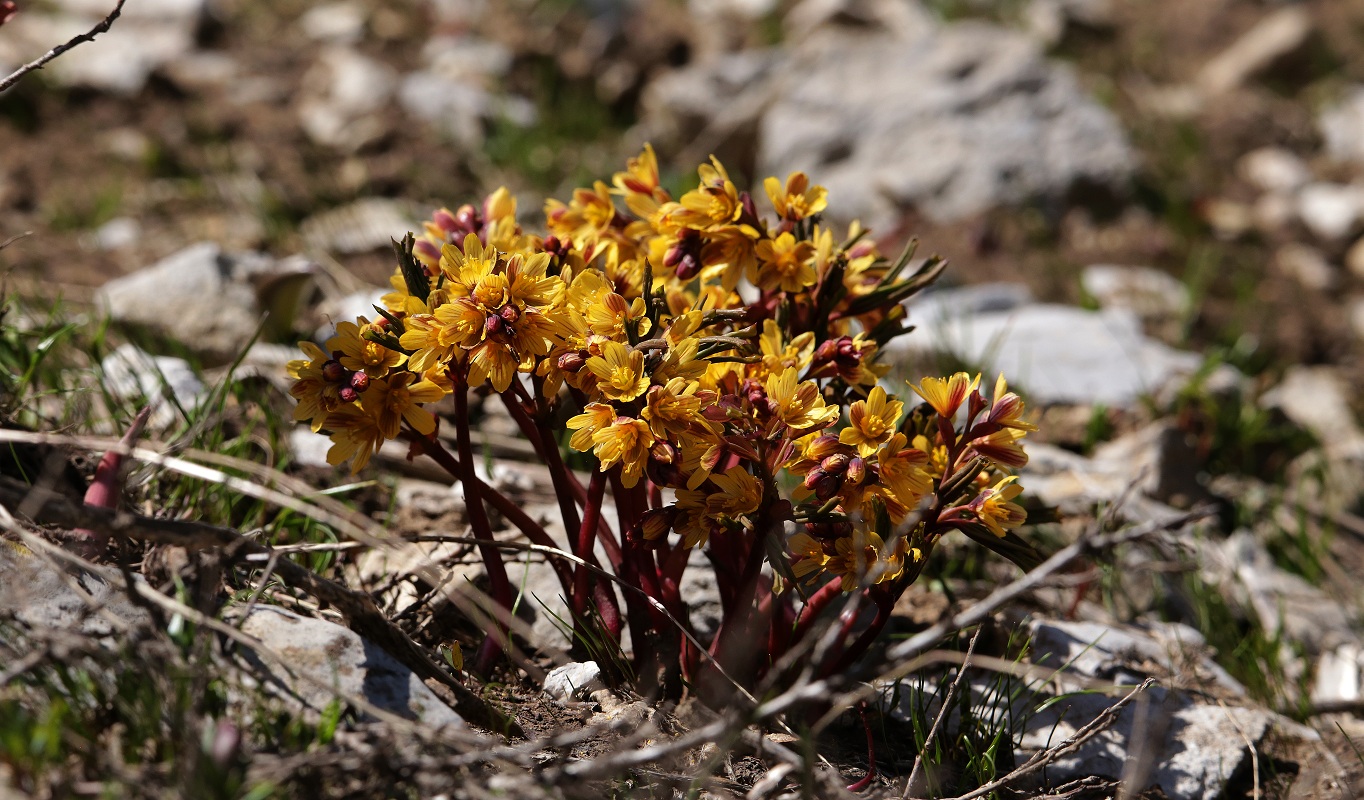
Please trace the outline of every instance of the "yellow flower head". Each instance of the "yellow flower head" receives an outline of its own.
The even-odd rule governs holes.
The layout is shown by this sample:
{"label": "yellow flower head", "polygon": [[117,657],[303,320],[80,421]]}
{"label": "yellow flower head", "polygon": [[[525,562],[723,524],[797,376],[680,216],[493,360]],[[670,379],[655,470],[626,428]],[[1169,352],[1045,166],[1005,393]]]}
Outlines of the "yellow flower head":
{"label": "yellow flower head", "polygon": [[886,392],[879,385],[872,388],[866,400],[853,403],[849,410],[850,426],[841,431],[839,439],[844,444],[856,446],[861,457],[869,457],[883,443],[890,439],[902,414],[904,404],[898,400],[888,400]]}
{"label": "yellow flower head", "polygon": [[900,505],[909,509],[916,507],[921,498],[932,490],[932,477],[926,468],[928,464],[928,456],[920,450],[907,447],[907,437],[902,433],[896,432],[877,454],[878,469],[881,481],[889,490]]}
{"label": "yellow flower head", "polygon": [[706,511],[713,515],[722,515],[734,518],[757,511],[762,497],[762,486],[755,477],[739,466],[734,466],[722,473],[711,474],[710,479],[719,491],[708,496],[706,502]]}
{"label": "yellow flower head", "polygon": [[391,439],[398,435],[401,421],[406,420],[419,434],[428,435],[435,430],[435,422],[433,414],[417,404],[438,402],[446,393],[436,384],[422,379],[410,372],[400,372],[383,379],[373,379],[361,397],[361,404],[364,411],[377,419],[384,438]]}
{"label": "yellow flower head", "polygon": [[1008,530],[1021,526],[1026,520],[1026,510],[1012,501],[1022,492],[1022,487],[1016,483],[1017,476],[1009,476],[998,482],[994,487],[986,489],[971,502],[968,507],[982,524],[998,537],[1004,537]]}
{"label": "yellow flower head", "polygon": [[797,370],[792,366],[779,373],[775,373],[766,380],[765,387],[768,399],[775,405],[778,419],[794,431],[805,431],[826,427],[836,421],[840,413],[838,406],[827,406],[815,381],[798,382]]}
{"label": "yellow flower head", "polygon": [[372,378],[380,377],[404,362],[407,357],[402,353],[394,351],[364,337],[365,333],[376,328],[364,317],[358,317],[359,324],[344,321],[337,324],[337,333],[325,343],[328,350],[342,352],[340,363],[348,370],[365,372]]}
{"label": "yellow flower head", "polygon": [[789,233],[782,233],[774,239],[764,239],[756,245],[756,262],[749,272],[750,281],[765,291],[778,289],[795,294],[815,284],[817,277],[812,261],[814,248],[808,241],[798,241]]}
{"label": "yellow flower head", "polygon": [[649,451],[655,441],[649,430],[648,424],[642,420],[625,417],[618,417],[608,426],[593,433],[594,453],[601,462],[601,471],[605,471],[618,463],[622,465],[621,480],[626,489],[634,487],[642,475],[647,462]]}
{"label": "yellow flower head", "polygon": [[784,190],[776,177],[768,177],[764,182],[764,188],[778,216],[783,220],[798,221],[822,212],[827,206],[827,192],[824,187],[816,185],[812,186],[804,172],[791,172],[787,179]]}
{"label": "yellow flower head", "polygon": [[957,372],[949,378],[924,378],[920,386],[911,385],[912,389],[931,405],[940,416],[950,420],[972,392],[978,387],[980,380],[979,374],[973,378],[964,372]]}
{"label": "yellow flower head", "polygon": [[792,570],[797,579],[804,580],[807,576],[822,572],[830,559],[821,542],[808,534],[801,532],[792,536],[788,543],[792,556]]}
{"label": "yellow flower head", "polygon": [[644,353],[614,341],[604,341],[601,345],[601,355],[587,359],[586,367],[596,377],[598,390],[608,399],[622,402],[633,400],[641,395],[649,387],[650,379],[644,372]]}

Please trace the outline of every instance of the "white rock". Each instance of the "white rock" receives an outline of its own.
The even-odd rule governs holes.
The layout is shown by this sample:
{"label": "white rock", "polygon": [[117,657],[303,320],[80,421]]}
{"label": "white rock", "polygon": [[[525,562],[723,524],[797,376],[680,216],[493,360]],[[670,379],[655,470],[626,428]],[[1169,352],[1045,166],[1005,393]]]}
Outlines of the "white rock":
{"label": "white rock", "polygon": [[107,222],[96,230],[94,234],[94,241],[97,247],[102,250],[116,250],[129,247],[136,243],[141,235],[140,225],[135,219],[128,217],[117,217]]}
{"label": "white rock", "polygon": [[602,671],[595,661],[569,663],[556,667],[547,674],[544,683],[544,693],[562,702],[583,698],[592,692],[603,688],[600,678]]}
{"label": "white rock", "polygon": [[315,433],[306,427],[295,427],[290,431],[289,440],[289,449],[292,456],[292,462],[297,465],[324,468],[332,468],[328,462],[326,456],[332,444],[328,437],[319,433]]}
{"label": "white rock", "polygon": [[1246,689],[1209,656],[1205,638],[1195,629],[1179,623],[1153,622],[1143,628],[1076,621],[1034,620],[1031,627],[1031,663],[1053,667],[1065,666],[1066,670],[1090,677],[1122,683],[1139,682],[1147,676],[1140,666],[1145,662],[1155,663],[1170,674],[1183,675],[1193,666],[1211,676],[1220,685],[1238,695],[1245,695]]}
{"label": "white rock", "polygon": [[1260,398],[1265,407],[1278,408],[1292,421],[1315,434],[1327,448],[1355,446],[1364,436],[1352,410],[1350,400],[1356,394],[1335,368],[1324,366],[1294,365],[1287,370],[1279,384]]}
{"label": "white rock", "polygon": [[[70,575],[53,569],[46,560],[26,552],[22,555],[5,542],[0,544],[0,611],[11,613],[22,623],[41,630],[77,630],[86,635],[104,637],[117,633],[114,624],[104,614],[109,613],[117,620],[140,622],[147,619],[146,612],[131,601],[122,585],[111,585],[90,574]],[[73,583],[80,587],[80,593],[73,587]],[[104,609],[103,613],[93,609],[97,607]]]}
{"label": "white rock", "polygon": [[327,300],[318,305],[317,312],[324,321],[314,333],[314,341],[321,346],[335,334],[337,324],[341,322],[355,322],[360,316],[374,322],[379,316],[374,306],[383,307],[382,298],[389,291],[375,288],[361,290],[342,297]]}
{"label": "white rock", "polygon": [[1284,148],[1276,147],[1263,147],[1246,154],[1239,160],[1237,165],[1240,175],[1258,189],[1265,192],[1288,193],[1296,191],[1311,180],[1311,174],[1306,165],[1296,154]]}
{"label": "white rock", "polygon": [[298,24],[305,37],[315,41],[339,44],[354,44],[363,37],[366,21],[366,11],[362,5],[351,0],[343,0],[339,2],[326,3],[312,7],[299,18]]}
{"label": "white rock", "polygon": [[1316,664],[1310,700],[1315,704],[1345,703],[1358,701],[1364,698],[1364,649],[1359,642],[1349,642],[1322,652]]}
{"label": "white rock", "polygon": [[151,404],[153,409],[148,425],[155,430],[164,430],[175,424],[179,418],[177,406],[191,413],[205,397],[207,391],[188,362],[179,358],[152,355],[129,343],[119,347],[101,362],[101,372],[105,387],[117,398]]}
{"label": "white rock", "polygon": [[435,36],[426,42],[421,53],[424,62],[433,74],[454,81],[470,81],[486,87],[489,82],[504,76],[512,66],[514,55],[510,48],[500,43],[468,35],[460,36]]}
{"label": "white rock", "polygon": [[1316,248],[1301,243],[1294,242],[1283,245],[1275,252],[1274,261],[1277,268],[1284,274],[1293,278],[1303,286],[1318,291],[1326,291],[1335,287],[1339,281],[1339,271],[1328,262],[1323,254]]}
{"label": "white rock", "polygon": [[1196,81],[1200,89],[1211,94],[1219,94],[1238,87],[1251,78],[1263,72],[1285,57],[1296,52],[1306,44],[1312,31],[1312,19],[1305,8],[1289,6],[1270,13],[1224,51],[1208,62],[1198,74]]}
{"label": "white rock", "polygon": [[300,224],[300,234],[308,246],[333,253],[350,254],[390,249],[392,240],[401,240],[406,233],[421,230],[420,221],[423,215],[418,205],[386,198],[373,197],[360,199],[346,205],[314,214]]}
{"label": "white rock", "polygon": [[240,353],[257,330],[265,309],[260,302],[285,281],[309,279],[313,271],[307,262],[292,259],[276,260],[259,253],[224,253],[216,244],[205,242],[185,248],[140,271],[109,281],[96,292],[96,301],[117,321],[147,326],[215,358],[232,357]]}
{"label": "white rock", "polygon": [[[1356,640],[1350,619],[1343,607],[1325,592],[1299,576],[1283,570],[1261,542],[1248,530],[1234,532],[1219,547],[1200,547],[1197,552],[1207,578],[1228,588],[1231,599],[1250,608],[1269,637],[1282,636],[1285,642],[1302,645],[1310,654],[1316,654]],[[1212,549],[1221,549],[1218,557],[1209,557]]]}
{"label": "white rock", "polygon": [[446,76],[433,70],[421,70],[405,76],[398,89],[398,99],[401,106],[409,115],[434,125],[444,134],[464,146],[475,147],[483,143],[487,122],[500,119],[522,127],[533,125],[538,115],[534,105],[522,97],[492,93],[480,85],[481,81]]}
{"label": "white rock", "polygon": [[1081,275],[1081,284],[1085,292],[1096,300],[1102,309],[1128,309],[1147,323],[1181,318],[1188,311],[1190,300],[1188,289],[1178,280],[1167,273],[1147,267],[1108,265],[1092,265],[1085,268]]}
{"label": "white rock", "polygon": [[1060,305],[1036,304],[1005,311],[968,314],[894,340],[886,347],[889,355],[947,351],[992,375],[1001,371],[1035,403],[1103,404],[1120,408],[1134,407],[1141,397],[1153,395],[1193,375],[1203,361],[1197,354],[1178,351],[1142,335],[1140,320],[1129,311],[1115,309],[1096,312]]}
{"label": "white rock", "polygon": [[344,47],[328,47],[304,76],[298,112],[303,129],[314,142],[350,151],[357,150],[382,135],[387,128],[388,121],[383,113],[397,85],[397,72],[388,65]]}
{"label": "white rock", "polygon": [[[433,726],[466,727],[463,719],[436,696],[417,675],[381,648],[346,628],[327,621],[304,617],[277,607],[257,605],[242,622],[240,629],[283,658],[285,666],[246,647],[241,656],[265,676],[263,686],[289,702],[295,702],[314,714],[323,711],[337,698],[337,693],[361,698],[386,711]],[[361,710],[362,718],[370,716]]]}
{"label": "white rock", "polygon": [[1324,139],[1327,153],[1337,161],[1364,163],[1364,136],[1359,135],[1364,129],[1364,86],[1356,85],[1351,87],[1339,101],[1323,110],[1318,119],[1318,127]]}
{"label": "white rock", "polygon": [[1261,233],[1272,235],[1281,231],[1297,219],[1297,207],[1295,198],[1288,195],[1270,193],[1260,196],[1254,203],[1251,214],[1254,224]]}
{"label": "white rock", "polygon": [[1360,186],[1323,183],[1315,183],[1304,186],[1298,197],[1298,216],[1313,234],[1326,241],[1338,241],[1357,231],[1364,212],[1364,190]]}

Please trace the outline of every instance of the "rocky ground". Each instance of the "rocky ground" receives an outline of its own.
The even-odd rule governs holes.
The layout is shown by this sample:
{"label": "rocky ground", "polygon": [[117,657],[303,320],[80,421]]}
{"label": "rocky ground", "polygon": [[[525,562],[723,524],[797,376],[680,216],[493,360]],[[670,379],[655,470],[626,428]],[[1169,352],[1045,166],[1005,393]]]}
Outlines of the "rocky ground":
{"label": "rocky ground", "polygon": [[[912,237],[953,262],[942,285],[909,307],[916,330],[889,355],[903,378],[958,368],[1005,372],[1042,416],[1022,482],[1035,500],[1033,538],[1051,552],[1090,532],[1147,526],[1148,535],[1097,553],[994,617],[981,652],[1008,668],[970,670],[923,785],[907,786],[915,757],[956,673],[945,665],[876,685],[876,793],[962,794],[1004,775],[1114,707],[1110,726],[1010,785],[1059,796],[1219,797],[1336,798],[1364,790],[1364,609],[1356,575],[1364,566],[1364,432],[1359,422],[1364,313],[1364,3],[1148,0],[799,0],[589,2],[130,0],[115,28],[0,98],[0,240],[11,307],[5,342],[35,344],[108,313],[116,327],[67,346],[67,372],[105,387],[82,400],[54,390],[3,399],[7,425],[114,434],[122,411],[170,386],[150,425],[155,438],[280,466],[298,498],[342,479],[325,465],[323,438],[289,428],[283,368],[296,340],[330,332],[332,320],[365,311],[393,268],[388,244],[430,212],[509,185],[532,228],[543,196],[561,196],[653,141],[673,182],[711,152],[746,181],[801,168],[829,189],[836,213],[863,220],[888,252]],[[196,751],[238,782],[218,796],[244,796],[265,781],[299,796],[323,796],[307,776],[350,775],[342,794],[381,794],[396,781],[418,795],[478,796],[432,778],[449,773],[510,794],[575,796],[573,777],[604,753],[679,741],[713,723],[703,709],[656,708],[567,659],[552,571],[530,553],[521,570],[531,667],[487,694],[519,724],[526,739],[590,731],[552,749],[562,760],[508,754],[497,769],[465,759],[459,735],[487,724],[463,690],[431,677],[377,628],[363,635],[339,624],[346,612],[280,587],[214,601],[224,625],[256,641],[203,656],[223,675],[222,705],[277,730],[218,732]],[[114,653],[156,664],[167,613],[184,624],[194,585],[178,586],[187,612],[129,600],[128,573],[92,571],[78,578],[0,550],[0,653],[81,653],[98,687]],[[437,599],[440,584],[482,578],[471,548],[452,542],[414,542],[406,549],[301,549],[311,569],[364,594],[431,662],[480,633]],[[439,473],[395,448],[357,485],[343,488],[348,524],[405,538],[465,532],[462,500]],[[763,749],[692,744],[646,768],[613,772],[617,796],[669,796],[703,766],[711,796],[775,796],[789,789]],[[185,489],[154,470],[136,474],[141,512],[173,518],[224,508],[224,522],[290,546],[345,540],[344,526],[282,521],[220,487]],[[0,785],[48,795],[99,793],[101,759],[42,759],[0,660]],[[943,554],[897,616],[898,633],[910,637],[1017,576],[964,548]],[[96,0],[29,2],[0,32],[0,66],[16,65],[90,25],[108,10]],[[478,430],[487,453],[526,464],[491,474],[533,514],[555,519],[553,496],[511,423],[488,405]],[[846,784],[867,774],[861,724],[848,715],[818,745]],[[123,554],[149,587],[212,573],[209,565],[128,544]],[[120,760],[122,785],[186,786],[163,766],[175,747]],[[692,570],[695,620],[718,601],[702,570]],[[1126,706],[1096,688],[1137,685],[1159,680]],[[93,466],[77,447],[66,467],[75,488]],[[778,746],[800,741],[774,727],[764,732]]]}

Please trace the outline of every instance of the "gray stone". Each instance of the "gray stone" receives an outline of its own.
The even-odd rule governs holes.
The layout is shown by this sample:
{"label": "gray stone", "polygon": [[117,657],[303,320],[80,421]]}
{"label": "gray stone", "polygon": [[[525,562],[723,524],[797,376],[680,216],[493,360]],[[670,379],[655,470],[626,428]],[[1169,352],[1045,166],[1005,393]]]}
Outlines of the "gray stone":
{"label": "gray stone", "polygon": [[1343,450],[1351,453],[1364,438],[1351,406],[1350,399],[1355,393],[1338,371],[1330,367],[1295,365],[1288,369],[1280,383],[1261,398],[1262,405],[1280,409],[1290,420],[1315,434],[1328,450]]}
{"label": "gray stone", "polygon": [[1260,191],[1278,193],[1290,193],[1296,191],[1310,181],[1312,176],[1306,164],[1294,152],[1278,147],[1264,147],[1255,150],[1241,157],[1237,165],[1239,174]]}
{"label": "gray stone", "polygon": [[1324,705],[1357,702],[1364,698],[1364,647],[1358,641],[1344,643],[1321,653],[1315,668],[1310,699],[1315,704]]}
{"label": "gray stone", "polygon": [[1144,323],[1151,324],[1180,319],[1189,310],[1190,298],[1188,290],[1179,280],[1164,272],[1147,267],[1108,265],[1092,265],[1085,268],[1081,275],[1081,284],[1085,292],[1096,300],[1102,309],[1126,309],[1136,314]]}
{"label": "gray stone", "polygon": [[593,692],[603,688],[600,678],[602,670],[595,661],[566,663],[553,669],[546,675],[544,682],[544,692],[551,697],[562,702],[586,697]]}
{"label": "gray stone", "polygon": [[1324,183],[1313,183],[1302,188],[1298,196],[1297,212],[1304,225],[1318,238],[1331,242],[1342,240],[1359,230],[1361,220],[1364,216],[1364,188],[1359,186]]}
{"label": "gray stone", "polygon": [[298,25],[304,36],[311,40],[336,44],[355,44],[363,37],[366,23],[366,11],[362,5],[351,0],[342,0],[338,2],[326,3],[312,7],[299,18]]}
{"label": "gray stone", "polygon": [[1359,133],[1364,129],[1364,86],[1354,84],[1339,101],[1323,110],[1318,119],[1318,127],[1324,139],[1326,151],[1334,160],[1345,162],[1364,163],[1364,138]]}
{"label": "gray stone", "polygon": [[1197,75],[1196,82],[1201,90],[1210,94],[1220,94],[1239,87],[1252,78],[1265,72],[1284,59],[1300,51],[1309,41],[1312,30],[1312,20],[1305,8],[1289,6],[1270,13],[1225,50],[1208,62]]}
{"label": "gray stone", "polygon": [[115,634],[117,621],[140,623],[147,620],[147,613],[132,602],[123,586],[109,584],[93,574],[58,572],[46,560],[8,542],[0,542],[0,611],[11,612],[21,622],[35,629],[78,631],[86,635],[104,637]]}
{"label": "gray stone", "polygon": [[1192,677],[1195,672],[1209,676],[1224,688],[1238,695],[1245,695],[1246,689],[1209,656],[1205,639],[1197,630],[1179,623],[1151,622],[1141,627],[1113,625],[1080,621],[1034,620],[1031,625],[1030,662],[1049,667],[1064,667],[1068,671],[1088,677],[1120,683],[1138,683],[1150,673],[1143,665],[1150,662],[1169,675]]}
{"label": "gray stone", "polygon": [[[1032,293],[1025,284],[1000,282],[950,288],[931,289],[914,298],[906,304],[909,322],[921,329],[919,335],[932,335],[933,331],[943,324],[957,322],[976,314],[1016,310],[1033,302]],[[918,265],[910,264],[911,269]]]}
{"label": "gray stone", "polygon": [[[1276,719],[1270,712],[1243,707],[1201,704],[1184,695],[1156,686],[1120,712],[1114,724],[1047,767],[1044,780],[1054,786],[1076,778],[1093,775],[1115,780],[1129,778],[1134,792],[1158,787],[1169,800],[1215,800],[1223,795],[1228,781],[1251,757],[1251,750],[1266,734]],[[1066,739],[1115,703],[1117,698],[1094,694],[1075,694],[1060,698],[1028,719],[1021,743],[1020,762],[1036,751]],[[1148,750],[1144,769],[1134,763],[1135,780],[1128,773],[1129,764],[1142,750]]]}
{"label": "gray stone", "polygon": [[350,152],[355,151],[375,141],[388,130],[389,120],[384,112],[397,85],[397,73],[386,64],[344,47],[329,47],[323,50],[317,62],[305,73],[298,108],[299,119],[306,134],[315,142]]}
{"label": "gray stone", "polygon": [[357,200],[349,204],[315,214],[304,220],[300,226],[300,234],[309,247],[340,254],[351,254],[390,249],[392,240],[401,240],[405,233],[422,230],[419,221],[424,215],[418,204],[379,197],[371,197]]}
{"label": "gray stone", "polygon": [[946,351],[991,375],[1002,371],[1012,383],[1021,387],[1029,401],[1039,404],[1103,404],[1114,408],[1136,407],[1140,399],[1186,380],[1196,372],[1203,360],[1197,354],[1178,351],[1142,335],[1140,320],[1129,311],[1116,309],[1093,312],[1061,305],[1033,304],[1006,311],[971,314],[940,322],[931,328],[892,341],[886,348],[891,359],[934,350]]}
{"label": "gray stone", "polygon": [[[327,621],[305,617],[277,607],[257,605],[242,622],[241,630],[284,659],[284,664],[247,648],[241,656],[255,667],[265,689],[311,713],[322,712],[341,695],[361,698],[380,709],[435,727],[446,726],[465,727],[464,721],[423,683],[421,679],[380,647],[346,628]],[[362,718],[370,717],[361,709]]]}
{"label": "gray stone", "polygon": [[295,427],[289,433],[289,447],[293,464],[303,466],[323,468],[331,468],[326,457],[332,443],[328,437],[312,432],[308,427]]}
{"label": "gray stone", "polygon": [[[154,0],[144,3],[130,3],[109,31],[63,55],[43,71],[60,85],[84,87],[132,96],[142,89],[150,75],[170,62],[193,51],[197,29],[206,4],[205,0]],[[0,45],[0,63],[15,65],[31,60],[55,46],[89,30],[111,10],[113,3],[76,0],[55,4],[54,14],[27,10],[5,26],[6,35]]]}
{"label": "gray stone", "polygon": [[[341,322],[353,322],[361,316],[372,321],[379,318],[374,306],[384,307],[381,298],[391,289],[363,289],[344,296],[323,301],[316,309],[317,313],[324,321],[314,332],[314,341],[321,346],[335,334],[337,324]],[[401,234],[393,234],[394,238],[398,238]]]}
{"label": "gray stone", "polygon": [[1290,242],[1279,248],[1274,255],[1274,264],[1281,273],[1295,280],[1304,287],[1318,291],[1327,291],[1335,287],[1339,281],[1339,271],[1330,264],[1320,250],[1308,245],[1296,242]]}
{"label": "gray stone", "polygon": [[264,310],[273,310],[276,317],[293,309],[276,308],[271,305],[278,298],[275,291],[289,285],[297,288],[310,279],[313,269],[307,262],[292,259],[276,260],[259,253],[225,253],[215,244],[206,242],[190,246],[138,272],[109,281],[96,292],[96,301],[116,321],[146,326],[216,358],[237,356],[257,330]]}
{"label": "gray stone", "polygon": [[1224,586],[1230,600],[1250,609],[1270,638],[1281,635],[1287,642],[1300,644],[1310,653],[1319,653],[1356,640],[1350,618],[1342,606],[1321,589],[1279,567],[1265,547],[1251,532],[1243,530],[1234,533],[1218,547],[1199,547],[1199,558],[1209,579]]}
{"label": "gray stone", "polygon": [[433,125],[445,135],[465,146],[475,147],[483,144],[486,125],[492,121],[503,120],[521,127],[533,125],[538,117],[534,104],[522,97],[494,94],[468,78],[451,77],[431,70],[421,70],[403,77],[397,93],[399,102],[404,111],[413,117]]}
{"label": "gray stone", "polygon": [[801,168],[828,188],[838,214],[862,219],[874,228],[889,226],[905,208],[914,207],[936,222],[954,220],[1000,206],[1038,198],[1060,200],[1076,184],[1122,187],[1135,162],[1116,118],[1083,93],[1069,68],[1046,61],[1026,36],[980,23],[957,23],[913,41],[858,32],[828,31],[809,39],[773,70],[790,82],[773,91],[774,98],[759,125],[758,160],[760,174],[784,174]]}
{"label": "gray stone", "polygon": [[179,408],[191,413],[206,396],[206,389],[188,362],[179,358],[152,355],[129,343],[119,347],[101,362],[101,376],[105,387],[115,398],[149,404],[154,408],[147,424],[154,430],[166,430],[180,421]]}
{"label": "gray stone", "polygon": [[127,248],[133,245],[141,238],[141,226],[135,219],[128,217],[117,217],[100,226],[94,233],[93,239],[96,247],[102,250],[117,250]]}

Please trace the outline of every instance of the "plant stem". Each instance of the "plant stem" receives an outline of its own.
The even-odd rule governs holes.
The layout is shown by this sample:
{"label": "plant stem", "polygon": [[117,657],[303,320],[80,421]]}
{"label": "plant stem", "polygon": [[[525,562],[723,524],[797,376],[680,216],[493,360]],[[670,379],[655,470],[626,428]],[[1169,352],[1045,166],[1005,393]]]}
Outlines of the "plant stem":
{"label": "plant stem", "polygon": [[[500,553],[494,545],[491,529],[483,503],[481,484],[474,472],[472,451],[468,427],[468,383],[464,375],[456,375],[455,400],[455,419],[457,447],[467,509],[474,537],[490,543],[479,547],[490,581],[491,596],[497,604],[508,610],[512,607],[513,597],[511,585]],[[488,675],[502,653],[507,634],[499,625],[496,630],[491,630],[477,654],[475,669],[482,675]]]}
{"label": "plant stem", "polygon": [[790,641],[793,646],[801,641],[809,631],[818,615],[836,598],[842,594],[840,580],[835,579],[826,583],[812,595],[808,599],[797,617]]}
{"label": "plant stem", "polygon": [[[606,482],[606,476],[600,472],[595,472],[590,480],[586,509],[579,526],[576,540],[573,544],[575,554],[585,560],[593,548],[593,541],[600,515]],[[589,574],[585,566],[579,565],[575,568],[572,601],[575,616],[581,616],[586,610]]]}

